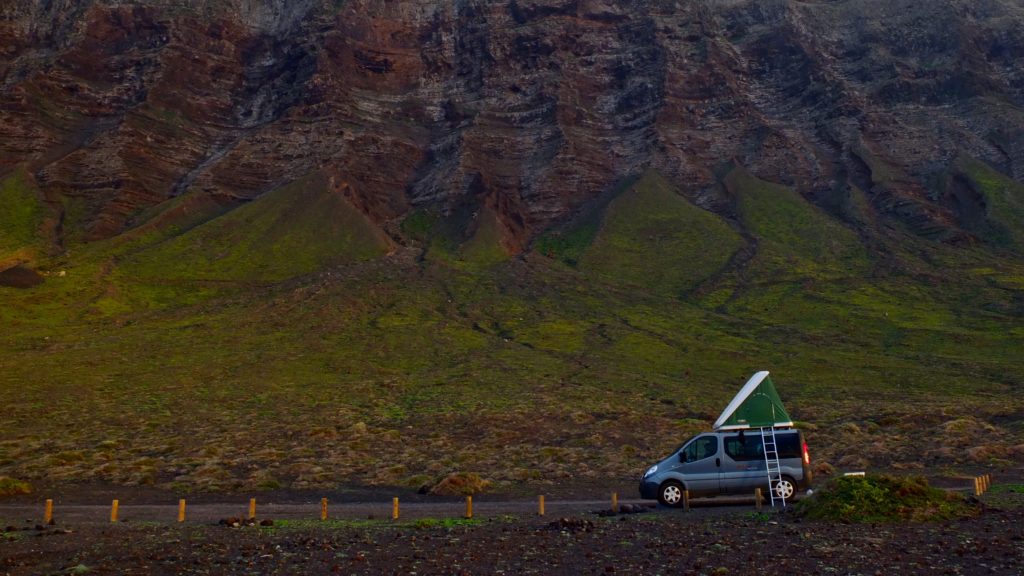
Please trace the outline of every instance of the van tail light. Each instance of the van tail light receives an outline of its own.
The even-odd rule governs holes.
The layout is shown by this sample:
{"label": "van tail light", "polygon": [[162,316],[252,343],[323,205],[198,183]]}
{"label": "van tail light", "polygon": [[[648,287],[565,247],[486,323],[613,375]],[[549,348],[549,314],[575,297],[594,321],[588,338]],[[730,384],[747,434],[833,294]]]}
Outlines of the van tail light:
{"label": "van tail light", "polygon": [[808,447],[806,442],[803,442],[802,453],[803,462],[806,466],[810,464],[810,459],[809,454]]}

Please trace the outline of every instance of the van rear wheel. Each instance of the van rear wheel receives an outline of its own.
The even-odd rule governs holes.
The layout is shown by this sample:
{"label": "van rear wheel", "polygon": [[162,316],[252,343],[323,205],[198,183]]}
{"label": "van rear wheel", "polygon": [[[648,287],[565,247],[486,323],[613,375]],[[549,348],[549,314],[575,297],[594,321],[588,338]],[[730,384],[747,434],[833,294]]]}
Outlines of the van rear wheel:
{"label": "van rear wheel", "polygon": [[787,501],[792,499],[796,491],[796,483],[790,476],[784,476],[774,485],[774,493],[776,498],[781,498]]}
{"label": "van rear wheel", "polygon": [[684,493],[684,487],[680,482],[673,480],[668,480],[659,487],[658,496],[659,502],[663,505],[673,507],[677,507],[683,505]]}

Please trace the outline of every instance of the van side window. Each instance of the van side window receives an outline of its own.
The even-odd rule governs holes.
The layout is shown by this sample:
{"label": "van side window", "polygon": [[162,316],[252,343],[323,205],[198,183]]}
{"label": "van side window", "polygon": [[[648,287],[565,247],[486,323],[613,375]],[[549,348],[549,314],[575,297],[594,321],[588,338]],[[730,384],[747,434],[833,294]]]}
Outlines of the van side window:
{"label": "van side window", "polygon": [[[725,437],[724,441],[726,454],[735,461],[741,461],[764,460],[763,444],[760,433],[746,433],[742,438],[738,435]],[[776,441],[779,459],[800,458],[802,454],[798,433],[780,433],[776,432]]]}
{"label": "van side window", "polygon": [[713,436],[704,436],[696,439],[685,448],[686,462],[692,462],[713,456],[717,453],[717,437]]}
{"label": "van side window", "polygon": [[763,445],[760,435],[755,433],[749,433],[741,437],[737,435],[725,437],[725,451],[727,455],[735,461],[745,461],[764,460]]}

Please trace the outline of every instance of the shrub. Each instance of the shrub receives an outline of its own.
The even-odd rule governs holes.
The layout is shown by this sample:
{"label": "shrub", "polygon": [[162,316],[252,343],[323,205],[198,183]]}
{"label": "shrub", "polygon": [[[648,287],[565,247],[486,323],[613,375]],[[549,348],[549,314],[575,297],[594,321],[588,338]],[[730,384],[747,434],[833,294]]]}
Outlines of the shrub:
{"label": "shrub", "polygon": [[811,518],[849,522],[890,522],[907,520],[916,521],[940,520],[968,515],[973,511],[962,495],[931,487],[923,477],[901,477],[885,475],[870,475],[863,477],[838,477],[830,480],[810,497],[797,504],[797,513]]}
{"label": "shrub", "polygon": [[449,475],[436,484],[429,492],[438,495],[471,495],[482,492],[490,486],[490,482],[481,478],[480,476],[474,473],[454,473]]}
{"label": "shrub", "polygon": [[22,494],[29,494],[32,492],[32,488],[30,484],[26,482],[7,477],[0,477],[0,497],[5,496],[10,496]]}
{"label": "shrub", "polygon": [[277,490],[282,488],[283,486],[281,482],[275,478],[269,476],[259,480],[257,484],[257,489],[262,490]]}

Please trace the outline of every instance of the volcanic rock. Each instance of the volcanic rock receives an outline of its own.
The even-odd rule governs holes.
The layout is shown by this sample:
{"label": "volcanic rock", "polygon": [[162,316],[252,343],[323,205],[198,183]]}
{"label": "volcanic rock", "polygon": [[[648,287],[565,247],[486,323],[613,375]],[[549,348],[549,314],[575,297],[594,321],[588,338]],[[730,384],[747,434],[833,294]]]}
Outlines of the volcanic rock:
{"label": "volcanic rock", "polygon": [[845,219],[852,194],[864,193],[877,213],[937,240],[962,241],[978,231],[979,200],[957,183],[958,157],[978,160],[1019,181],[1024,177],[1024,11],[1012,0],[843,0],[839,1],[715,0],[669,3],[659,0],[472,0],[455,2],[354,0],[147,2],[103,0],[13,0],[0,9],[0,176],[22,165],[31,172],[58,220],[70,198],[86,206],[81,225],[86,238],[109,238],[135,225],[143,210],[184,194],[207,196],[224,205],[251,199],[318,169],[329,176],[333,190],[382,226],[423,207],[494,214],[506,249],[520,251],[533,235],[648,168],[657,168],[699,205],[728,215],[733,208],[721,176],[737,165],[765,180],[784,184]]}

